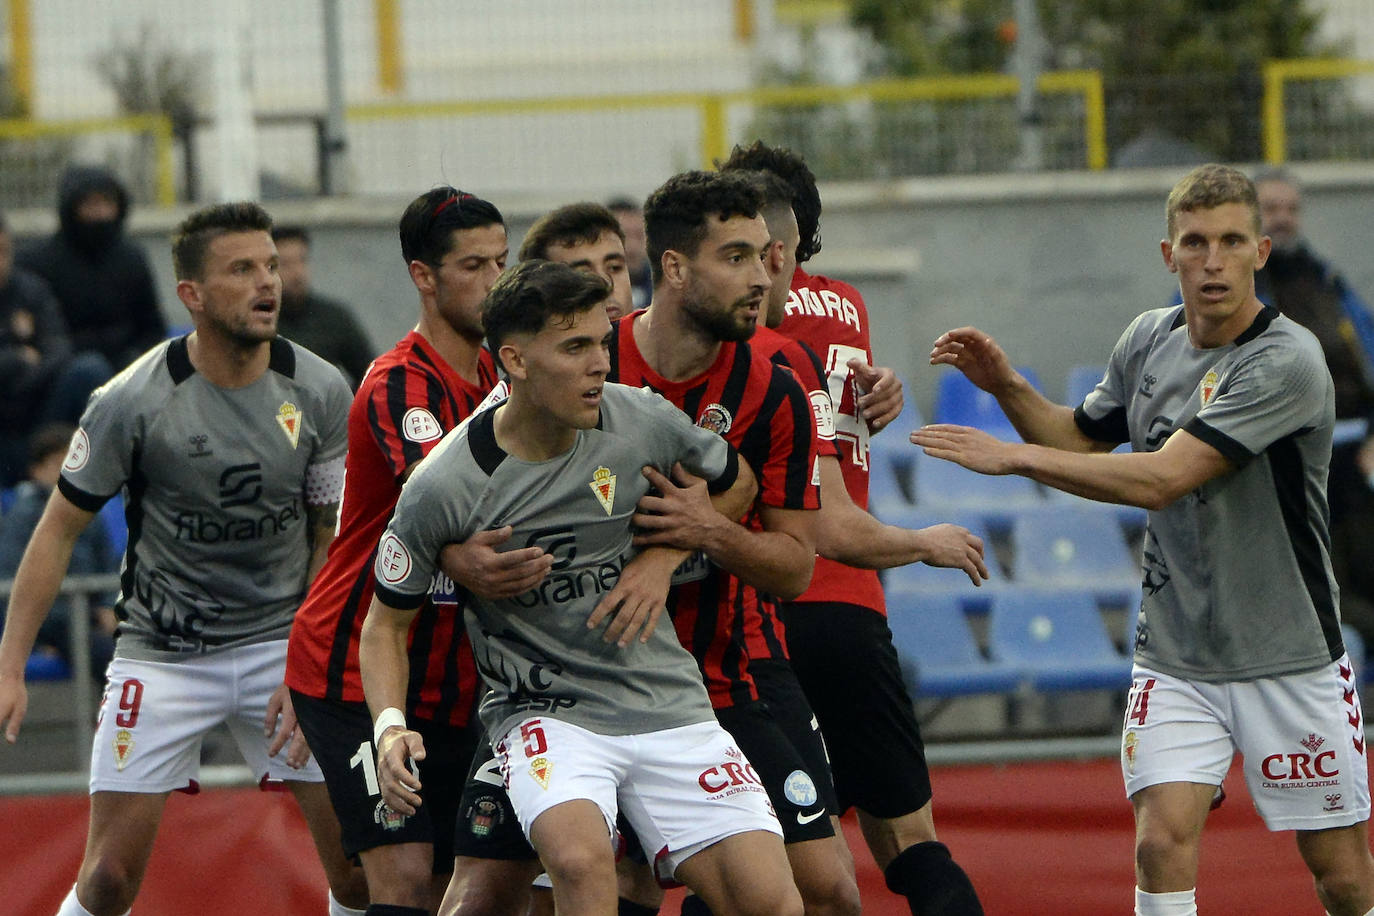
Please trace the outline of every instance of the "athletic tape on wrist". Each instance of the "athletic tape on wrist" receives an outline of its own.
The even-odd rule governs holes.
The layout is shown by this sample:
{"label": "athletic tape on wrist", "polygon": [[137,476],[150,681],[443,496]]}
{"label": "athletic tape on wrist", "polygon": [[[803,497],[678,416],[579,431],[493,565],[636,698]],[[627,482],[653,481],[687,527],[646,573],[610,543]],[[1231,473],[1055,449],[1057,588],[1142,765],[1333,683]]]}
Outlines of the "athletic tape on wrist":
{"label": "athletic tape on wrist", "polygon": [[374,724],[374,746],[379,746],[381,737],[386,730],[393,726],[398,726],[403,729],[407,727],[404,713],[397,707],[386,707],[377,717]]}

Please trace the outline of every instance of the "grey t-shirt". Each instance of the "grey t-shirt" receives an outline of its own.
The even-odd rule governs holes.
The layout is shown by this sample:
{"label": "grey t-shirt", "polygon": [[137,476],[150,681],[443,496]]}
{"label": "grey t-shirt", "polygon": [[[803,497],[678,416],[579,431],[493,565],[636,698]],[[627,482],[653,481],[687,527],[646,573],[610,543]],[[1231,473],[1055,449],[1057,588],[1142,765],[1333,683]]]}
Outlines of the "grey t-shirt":
{"label": "grey t-shirt", "polygon": [[714,715],[695,660],[680,644],[669,621],[661,621],[649,641],[620,648],[586,626],[587,619],[633,555],[631,516],[649,486],[640,469],[651,464],[667,474],[674,462],[713,482],[713,490],[730,486],[737,471],[737,457],[720,436],[696,426],[669,402],[649,391],[608,383],[604,388],[598,427],[580,431],[571,450],[548,461],[528,462],[505,453],[496,442],[492,424],[497,408],[484,409],[445,437],[406,483],[387,531],[381,540],[375,565],[377,597],[394,608],[418,607],[430,587],[441,547],[480,531],[510,524],[512,548],[538,545],[556,557],[553,569],[540,587],[508,600],[467,599],[465,618],[479,670],[490,690],[478,712],[494,740],[529,714],[554,716],[603,735],[639,734],[713,720]]}
{"label": "grey t-shirt", "polygon": [[123,487],[129,531],[117,611],[121,618],[116,654],[128,658],[172,661],[186,654],[285,638],[304,592],[311,548],[306,506],[336,500],[346,446],[350,390],[336,367],[279,337],[271,345],[269,369],[250,385],[236,389],[218,387],[196,372],[188,356],[186,337],[155,346],[91,396],[61,472],[60,491],[78,507],[94,512]]}
{"label": "grey t-shirt", "polygon": [[1218,450],[1237,467],[1150,515],[1143,552],[1143,602],[1136,642],[1137,661],[1166,673],[1209,682],[1247,680],[1312,670],[1341,657],[1337,589],[1330,561],[1326,483],[1334,420],[1333,383],[1314,335],[1269,307],[1232,344],[1201,350],[1190,342],[1182,305],[1143,313],[1122,333],[1104,378],[1075,413],[1079,428],[1101,442],[1130,442],[1135,451],[1157,451],[1173,431],[1182,428]]}

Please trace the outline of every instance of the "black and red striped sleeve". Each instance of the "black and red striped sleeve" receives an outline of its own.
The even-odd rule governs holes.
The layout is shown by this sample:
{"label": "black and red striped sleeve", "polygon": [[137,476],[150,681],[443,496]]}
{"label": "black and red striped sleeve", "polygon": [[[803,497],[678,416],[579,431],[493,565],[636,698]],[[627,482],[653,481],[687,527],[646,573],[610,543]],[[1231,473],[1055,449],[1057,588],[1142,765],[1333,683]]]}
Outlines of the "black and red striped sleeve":
{"label": "black and red striped sleeve", "polygon": [[[820,506],[818,481],[815,476],[817,457],[817,439],[810,403],[795,375],[787,368],[774,364],[756,421],[746,436],[752,438],[766,435],[766,457],[759,478],[759,499],[764,505],[787,509],[816,509]],[[741,447],[741,452],[751,451]]]}
{"label": "black and red striped sleeve", "polygon": [[369,379],[372,385],[368,394],[368,418],[369,428],[376,445],[398,481],[440,441],[452,424],[452,396],[446,389],[441,379],[413,361],[391,367]]}

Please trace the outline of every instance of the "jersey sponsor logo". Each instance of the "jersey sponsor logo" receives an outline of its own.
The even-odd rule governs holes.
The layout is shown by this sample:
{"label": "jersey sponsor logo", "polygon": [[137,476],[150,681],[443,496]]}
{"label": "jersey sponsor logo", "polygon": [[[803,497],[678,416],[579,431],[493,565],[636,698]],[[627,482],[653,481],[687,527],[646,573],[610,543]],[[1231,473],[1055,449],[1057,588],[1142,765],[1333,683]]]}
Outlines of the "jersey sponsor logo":
{"label": "jersey sponsor logo", "polygon": [[834,407],[829,392],[822,390],[815,390],[809,393],[809,397],[815,421],[818,436],[822,439],[829,440],[834,438],[836,432]]}
{"label": "jersey sponsor logo", "polygon": [[1327,750],[1315,754],[1303,753],[1279,753],[1268,755],[1261,761],[1260,768],[1265,780],[1264,787],[1286,789],[1330,787],[1340,785],[1340,771],[1335,750]]}
{"label": "jersey sponsor logo", "polygon": [[728,797],[744,792],[763,791],[761,780],[750,763],[732,760],[719,765],[710,767],[699,774],[698,784],[708,795],[716,797]]}
{"label": "jersey sponsor logo", "polygon": [[73,435],[69,445],[68,453],[62,466],[64,470],[75,472],[85,467],[88,462],[90,454],[90,446],[88,436],[83,429],[78,428]]}
{"label": "jersey sponsor logo", "polygon": [[392,585],[402,583],[409,575],[413,565],[411,556],[401,539],[393,534],[387,534],[380,543],[376,562],[376,571],[384,582]]}
{"label": "jersey sponsor logo", "polygon": [[512,599],[522,607],[533,608],[540,605],[555,606],[578,600],[589,594],[600,595],[614,588],[621,575],[624,561],[619,556],[610,561],[573,570],[572,565],[578,554],[575,530],[566,525],[534,530],[527,538],[525,547],[538,546],[554,557],[554,563],[548,576],[538,586]]}
{"label": "jersey sponsor logo", "polygon": [[1139,394],[1144,397],[1149,398],[1153,398],[1153,387],[1158,381],[1158,377],[1148,373],[1141,375],[1141,384],[1139,388]]}
{"label": "jersey sponsor logo", "polygon": [[458,587],[454,580],[441,571],[436,571],[431,582],[430,593],[430,602],[436,606],[453,607],[459,605]]}
{"label": "jersey sponsor logo", "polygon": [[294,499],[290,505],[275,512],[268,512],[253,518],[228,518],[211,516],[200,512],[178,512],[174,519],[176,539],[201,544],[254,541],[283,534],[302,517],[299,500]]}
{"label": "jersey sponsor logo", "polygon": [[708,405],[701,413],[697,421],[697,426],[710,430],[723,437],[731,429],[733,422],[733,416],[727,408],[717,402]]}
{"label": "jersey sponsor logo", "polygon": [[817,788],[811,776],[798,768],[789,774],[783,784],[784,797],[792,804],[800,808],[808,808],[815,804],[819,797]]}
{"label": "jersey sponsor logo", "polygon": [[116,731],[112,744],[114,757],[117,770],[122,771],[130,760],[133,751],[134,740],[130,729],[121,728]]}
{"label": "jersey sponsor logo", "polygon": [[212,456],[214,454],[213,450],[207,448],[208,440],[208,435],[204,434],[198,434],[188,437],[188,444],[191,450],[186,453],[191,458]]}
{"label": "jersey sponsor logo", "polygon": [[1204,407],[1212,400],[1219,382],[1219,377],[1215,370],[1208,370],[1201,382],[1201,402]]}
{"label": "jersey sponsor logo", "polygon": [[1150,421],[1144,442],[1147,450],[1156,450],[1168,439],[1173,430],[1173,423],[1170,418],[1162,416],[1156,416]]}
{"label": "jersey sponsor logo", "polygon": [[671,578],[670,585],[675,586],[704,579],[710,574],[712,566],[711,562],[702,550],[696,550],[675,569]]}
{"label": "jersey sponsor logo", "polygon": [[250,504],[258,500],[262,493],[262,475],[260,463],[253,463],[230,466],[223,471],[219,478],[219,487],[220,507],[225,509]]}
{"label": "jersey sponsor logo", "polygon": [[857,330],[862,330],[857,308],[851,300],[830,289],[814,290],[808,287],[801,287],[790,291],[784,311],[786,315],[828,316],[852,326]]}
{"label": "jersey sponsor logo", "polygon": [[604,466],[599,466],[593,474],[593,478],[589,485],[601,506],[609,517],[613,512],[613,508],[617,476]]}
{"label": "jersey sponsor logo", "polygon": [[411,407],[403,416],[401,427],[402,434],[406,439],[418,443],[424,443],[434,441],[442,437],[443,429],[439,422],[430,411],[422,407]]}
{"label": "jersey sponsor logo", "polygon": [[[553,692],[563,673],[562,665],[546,655],[536,646],[514,631],[506,629],[498,633],[483,630],[481,643],[473,642],[474,660],[479,673],[488,684],[503,686],[508,695],[503,701],[514,705],[518,711],[539,712],[554,712],[576,708],[577,702],[575,698]],[[539,730],[540,738],[525,746],[527,758],[544,752],[546,746],[541,745],[543,731]],[[511,650],[508,645],[520,647]]]}
{"label": "jersey sponsor logo", "polygon": [[278,411],[276,418],[278,424],[285,434],[293,449],[297,448],[304,414],[292,402],[283,402]]}

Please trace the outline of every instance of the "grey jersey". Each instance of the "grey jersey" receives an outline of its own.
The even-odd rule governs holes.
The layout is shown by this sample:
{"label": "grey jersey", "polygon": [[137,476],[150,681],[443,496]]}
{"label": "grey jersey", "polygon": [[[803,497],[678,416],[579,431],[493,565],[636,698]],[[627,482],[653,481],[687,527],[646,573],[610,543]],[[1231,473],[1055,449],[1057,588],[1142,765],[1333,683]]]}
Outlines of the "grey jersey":
{"label": "grey jersey", "polygon": [[555,557],[554,569],[539,587],[508,601],[468,598],[465,619],[479,670],[490,689],[478,712],[493,739],[530,714],[555,716],[602,735],[640,734],[714,719],[695,659],[679,643],[671,623],[663,620],[647,643],[620,648],[586,626],[587,619],[633,555],[631,519],[638,501],[650,488],[640,469],[649,464],[668,474],[674,461],[713,482],[713,489],[728,487],[736,477],[738,459],[720,436],[693,425],[683,413],[655,393],[607,383],[597,428],[579,431],[573,449],[548,461],[526,462],[500,449],[492,429],[496,408],[485,409],[448,435],[407,481],[387,531],[382,538],[375,567],[377,597],[397,608],[418,607],[431,585],[440,548],[482,530],[512,525],[512,547],[540,546]]}
{"label": "grey jersey", "polygon": [[79,507],[93,512],[123,487],[129,536],[122,572],[118,656],[170,661],[189,653],[285,638],[305,588],[311,548],[306,507],[336,500],[346,445],[350,390],[337,369],[313,354],[280,338],[272,342],[269,369],[250,385],[232,390],[212,384],[192,367],[185,337],[154,347],[92,395],[62,470],[60,492]]}
{"label": "grey jersey", "polygon": [[1150,515],[1143,552],[1143,602],[1136,642],[1136,660],[1166,673],[1212,682],[1254,679],[1312,670],[1340,657],[1342,652],[1336,586],[1330,561],[1326,483],[1334,420],[1333,384],[1315,336],[1273,308],[1265,308],[1233,343],[1208,350],[1192,346],[1181,306],[1145,312],[1128,327],[1116,346],[1104,378],[1075,414],[1079,426],[1089,437],[1106,442],[1129,441],[1135,451],[1157,451],[1174,430],[1183,429],[1219,451],[1237,467]]}

